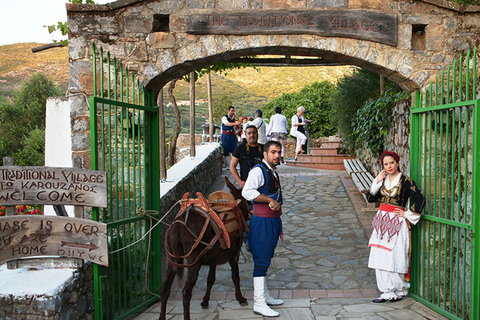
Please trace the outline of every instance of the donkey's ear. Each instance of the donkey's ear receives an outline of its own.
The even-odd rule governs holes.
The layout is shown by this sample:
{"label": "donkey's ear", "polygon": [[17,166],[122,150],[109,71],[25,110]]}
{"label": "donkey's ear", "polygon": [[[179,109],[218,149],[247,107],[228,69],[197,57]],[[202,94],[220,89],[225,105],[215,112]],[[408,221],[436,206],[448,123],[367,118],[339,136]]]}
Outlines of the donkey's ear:
{"label": "donkey's ear", "polygon": [[237,189],[234,184],[232,184],[229,180],[227,176],[224,176],[226,185],[230,191],[237,199],[239,198],[238,194],[239,194],[241,189]]}

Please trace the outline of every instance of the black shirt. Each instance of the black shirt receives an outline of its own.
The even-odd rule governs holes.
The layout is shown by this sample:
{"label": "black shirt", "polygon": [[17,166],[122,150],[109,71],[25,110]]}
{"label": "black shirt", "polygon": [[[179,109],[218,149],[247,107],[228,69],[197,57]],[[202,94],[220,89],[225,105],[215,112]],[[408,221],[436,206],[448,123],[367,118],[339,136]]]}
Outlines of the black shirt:
{"label": "black shirt", "polygon": [[247,143],[243,143],[236,148],[233,153],[233,157],[239,159],[240,169],[240,176],[241,180],[246,181],[249,172],[254,166],[262,161],[263,157],[263,145],[259,143],[256,147],[252,147]]}

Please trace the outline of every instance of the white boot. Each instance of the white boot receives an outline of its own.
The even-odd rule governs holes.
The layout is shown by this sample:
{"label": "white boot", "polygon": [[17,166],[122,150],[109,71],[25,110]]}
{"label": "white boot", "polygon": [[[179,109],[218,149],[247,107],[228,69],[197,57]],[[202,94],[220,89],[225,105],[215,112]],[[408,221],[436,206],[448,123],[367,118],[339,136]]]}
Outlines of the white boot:
{"label": "white boot", "polygon": [[264,278],[265,281],[264,286],[264,293],[266,304],[272,306],[276,306],[281,305],[285,302],[283,300],[279,299],[274,299],[274,298],[270,296],[269,291],[267,285],[267,280],[265,276]]}
{"label": "white boot", "polygon": [[279,316],[279,313],[273,310],[266,304],[265,297],[265,277],[253,277],[254,291],[254,303],[253,310],[255,314],[259,314],[266,317],[275,317]]}

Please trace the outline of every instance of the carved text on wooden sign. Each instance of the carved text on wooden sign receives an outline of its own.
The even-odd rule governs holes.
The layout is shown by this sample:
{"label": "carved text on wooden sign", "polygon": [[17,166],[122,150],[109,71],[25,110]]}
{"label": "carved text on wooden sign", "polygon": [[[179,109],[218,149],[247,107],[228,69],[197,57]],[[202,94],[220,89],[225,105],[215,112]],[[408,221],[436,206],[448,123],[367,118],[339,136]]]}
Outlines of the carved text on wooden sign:
{"label": "carved text on wooden sign", "polygon": [[51,216],[21,215],[17,216],[0,217],[0,264],[6,261],[21,258],[43,256],[54,256],[78,258],[88,260],[98,264],[108,266],[108,254],[106,224],[85,219]]}
{"label": "carved text on wooden sign", "polygon": [[4,206],[22,204],[29,204],[40,205],[44,204],[67,205],[102,207],[107,207],[107,197],[106,193],[107,179],[105,171],[97,171],[72,168],[42,167],[28,167],[6,166],[0,168],[0,204]]}
{"label": "carved text on wooden sign", "polygon": [[239,12],[208,12],[197,11],[186,16],[186,32],[193,34],[224,34],[239,35],[262,34],[314,34],[324,36],[335,36],[369,40],[396,46],[397,42],[397,16],[374,11],[349,9],[349,10],[262,10]]}

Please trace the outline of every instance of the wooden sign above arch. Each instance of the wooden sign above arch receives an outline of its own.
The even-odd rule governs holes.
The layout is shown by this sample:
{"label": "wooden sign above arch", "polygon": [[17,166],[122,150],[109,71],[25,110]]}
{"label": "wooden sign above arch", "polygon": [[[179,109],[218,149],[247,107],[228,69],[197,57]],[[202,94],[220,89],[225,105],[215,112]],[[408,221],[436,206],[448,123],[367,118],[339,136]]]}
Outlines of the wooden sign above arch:
{"label": "wooden sign above arch", "polygon": [[322,36],[343,37],[368,40],[393,46],[397,45],[398,26],[397,15],[381,13],[376,11],[360,10],[273,10],[240,11],[232,12],[215,12],[202,10],[186,15],[186,33],[198,34],[248,35],[255,34],[313,34]]}

